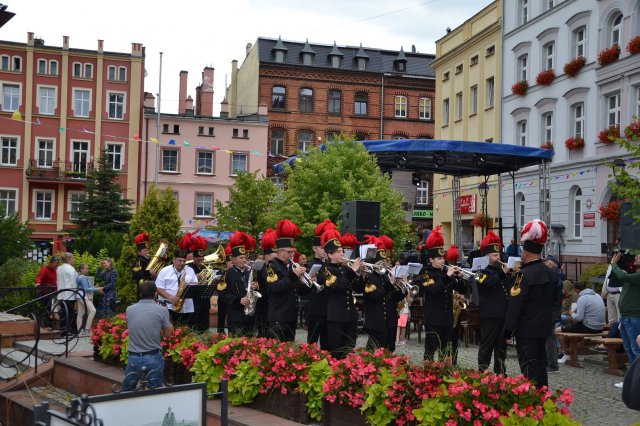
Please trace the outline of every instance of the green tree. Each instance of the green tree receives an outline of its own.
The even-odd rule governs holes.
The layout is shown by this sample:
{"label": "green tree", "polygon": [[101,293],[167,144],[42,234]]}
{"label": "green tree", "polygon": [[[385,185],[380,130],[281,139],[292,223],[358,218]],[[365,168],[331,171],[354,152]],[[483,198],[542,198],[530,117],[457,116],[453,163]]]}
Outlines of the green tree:
{"label": "green tree", "polygon": [[215,204],[217,228],[226,231],[232,231],[237,230],[251,234],[255,236],[269,227],[274,226],[268,220],[266,213],[273,209],[273,204],[279,191],[270,179],[257,178],[258,171],[253,172],[243,172],[238,174],[235,184],[229,188],[229,199],[225,204],[217,200]]}
{"label": "green tree", "polygon": [[94,230],[101,230],[111,232],[126,232],[128,228],[128,223],[132,216],[131,208],[133,201],[122,197],[123,190],[118,182],[119,172],[112,168],[105,149],[100,155],[96,167],[87,175],[86,192],[86,197],[79,205],[79,209],[76,213],[73,222],[78,226],[77,235],[86,235]]}
{"label": "green tree", "polygon": [[[631,162],[627,161],[624,168],[616,167],[616,172],[615,179],[609,180],[609,186],[614,194],[618,195],[618,199],[624,199],[631,203],[631,216],[635,219],[636,223],[640,221],[640,162]],[[635,116],[635,121],[625,128],[620,137],[614,140],[618,145],[626,150],[628,154],[623,158],[640,158],[640,120]],[[613,166],[613,163],[608,163],[609,167]]]}
{"label": "green tree", "polygon": [[178,204],[170,186],[161,192],[156,187],[152,185],[147,195],[144,199],[138,210],[131,219],[129,233],[125,235],[121,255],[117,265],[118,271],[118,295],[121,300],[127,303],[135,302],[137,295],[137,286],[132,277],[132,270],[137,260],[137,252],[134,240],[135,236],[142,232],[148,232],[150,239],[151,255],[153,255],[161,242],[166,242],[169,246],[168,256],[171,256],[182,222],[178,210]]}
{"label": "green tree", "polygon": [[0,205],[0,241],[3,241],[0,245],[0,266],[10,258],[15,257],[23,257],[24,253],[32,244],[31,238],[32,231],[29,227],[27,222],[22,223],[18,217],[17,213],[11,215],[5,216],[4,212],[4,208]]}
{"label": "green tree", "polygon": [[293,220],[303,231],[304,236],[311,237],[317,224],[328,218],[340,227],[342,214],[342,202],[352,200],[380,201],[381,219],[380,228],[382,232],[395,240],[397,245],[408,237],[409,226],[405,219],[406,213],[402,208],[403,195],[393,188],[389,176],[382,174],[374,156],[368,153],[362,144],[351,139],[326,144],[326,152],[315,149],[301,156],[294,168],[288,169],[288,180],[283,202],[275,204],[275,211],[269,214],[272,225],[277,219],[286,218]]}

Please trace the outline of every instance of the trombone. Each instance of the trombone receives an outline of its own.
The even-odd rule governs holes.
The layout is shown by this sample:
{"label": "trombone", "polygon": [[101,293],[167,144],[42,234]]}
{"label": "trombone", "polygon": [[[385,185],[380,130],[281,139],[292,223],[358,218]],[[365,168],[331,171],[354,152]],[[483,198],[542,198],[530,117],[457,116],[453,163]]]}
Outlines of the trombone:
{"label": "trombone", "polygon": [[467,280],[474,279],[479,281],[480,277],[478,273],[474,272],[461,268],[457,266],[451,266],[445,265],[443,270],[446,272],[450,268],[454,268],[454,274],[457,274],[462,275],[463,278]]}

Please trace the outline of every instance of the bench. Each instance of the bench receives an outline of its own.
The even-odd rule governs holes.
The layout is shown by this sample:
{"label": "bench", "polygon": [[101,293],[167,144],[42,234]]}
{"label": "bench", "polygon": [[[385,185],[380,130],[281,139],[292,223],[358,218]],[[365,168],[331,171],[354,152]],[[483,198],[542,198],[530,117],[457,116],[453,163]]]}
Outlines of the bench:
{"label": "bench", "polygon": [[604,373],[620,376],[625,376],[625,371],[617,367],[628,362],[628,358],[626,353],[618,353],[618,351],[623,345],[622,338],[594,337],[587,337],[588,340],[595,343],[604,345],[607,350],[607,356],[608,366],[604,368]]}
{"label": "bench", "polygon": [[585,339],[595,337],[602,337],[605,332],[597,333],[578,333],[558,332],[555,336],[562,336],[566,345],[565,352],[570,358],[565,364],[578,368],[584,368],[582,362],[578,359],[578,355],[591,355],[597,353],[589,349],[590,346],[594,346],[597,344]]}

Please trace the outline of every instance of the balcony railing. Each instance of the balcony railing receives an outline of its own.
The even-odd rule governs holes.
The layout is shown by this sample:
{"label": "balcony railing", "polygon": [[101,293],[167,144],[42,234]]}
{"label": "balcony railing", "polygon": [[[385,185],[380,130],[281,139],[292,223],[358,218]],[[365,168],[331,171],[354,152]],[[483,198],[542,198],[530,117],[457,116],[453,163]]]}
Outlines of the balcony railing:
{"label": "balcony railing", "polygon": [[30,180],[58,180],[62,181],[73,180],[86,180],[87,176],[93,169],[93,162],[72,162],[58,161],[35,160],[31,159],[29,163],[28,167],[25,173]]}

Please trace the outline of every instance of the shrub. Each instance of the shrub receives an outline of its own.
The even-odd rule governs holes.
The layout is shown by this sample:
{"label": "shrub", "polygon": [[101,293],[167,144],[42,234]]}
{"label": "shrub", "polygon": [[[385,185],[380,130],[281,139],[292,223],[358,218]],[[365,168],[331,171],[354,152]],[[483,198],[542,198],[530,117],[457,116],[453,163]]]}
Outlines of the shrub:
{"label": "shrub", "polygon": [[578,56],[570,61],[564,66],[563,70],[565,74],[568,78],[572,78],[576,76],[579,71],[586,63],[586,59],[582,56]]}
{"label": "shrub", "polygon": [[35,262],[20,258],[9,258],[0,268],[0,279],[1,287],[5,287],[25,290],[3,290],[4,294],[0,294],[0,312],[17,306],[27,302],[36,297],[35,288],[35,280],[42,265]]}

